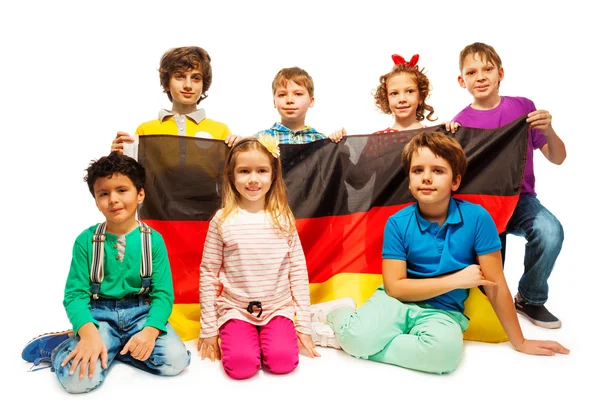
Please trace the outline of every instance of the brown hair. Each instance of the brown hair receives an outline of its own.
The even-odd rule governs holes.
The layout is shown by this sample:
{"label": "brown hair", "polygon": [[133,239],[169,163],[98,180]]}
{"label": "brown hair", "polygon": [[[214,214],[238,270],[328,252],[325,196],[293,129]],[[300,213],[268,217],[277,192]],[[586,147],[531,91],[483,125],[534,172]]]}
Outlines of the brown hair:
{"label": "brown hair", "polygon": [[286,188],[283,178],[283,173],[280,158],[276,158],[259,142],[257,138],[251,137],[239,141],[230,151],[224,168],[223,177],[222,213],[220,217],[222,223],[227,218],[240,205],[240,193],[235,189],[234,175],[235,167],[238,155],[243,152],[255,151],[259,151],[267,155],[270,160],[272,173],[272,183],[270,188],[265,197],[265,209],[270,215],[275,226],[283,232],[289,234],[293,234],[296,230],[294,217],[287,201]]}
{"label": "brown hair", "polygon": [[460,52],[459,59],[459,69],[461,74],[464,66],[464,61],[467,56],[471,54],[479,54],[480,58],[486,62],[490,62],[499,68],[502,67],[502,62],[498,54],[493,47],[484,43],[476,42],[467,46]]}
{"label": "brown hair", "polygon": [[160,82],[164,92],[166,93],[170,101],[172,101],[172,94],[168,91],[170,78],[176,73],[191,70],[200,70],[202,75],[203,89],[197,104],[207,97],[207,92],[212,82],[212,76],[211,59],[208,53],[201,47],[192,46],[190,47],[183,47],[173,48],[164,53],[161,59],[159,71]]}
{"label": "brown hair", "polygon": [[[388,114],[392,113],[389,104],[387,86],[387,82],[391,77],[402,73],[406,73],[414,76],[422,103],[417,107],[416,117],[417,121],[421,121],[425,118],[431,122],[438,118],[433,118],[434,108],[430,105],[424,103],[428,97],[431,90],[430,82],[424,73],[424,69],[419,70],[418,65],[414,66],[407,66],[403,64],[398,64],[388,73],[381,76],[379,80],[380,83],[373,93],[375,104],[381,112]],[[425,111],[429,111],[429,115],[425,116]]]}
{"label": "brown hair", "polygon": [[292,81],[299,85],[305,87],[307,90],[310,98],[314,97],[314,83],[312,77],[305,70],[298,67],[282,68],[276,75],[272,83],[272,92],[274,96],[279,86],[286,87],[288,81]]}
{"label": "brown hair", "polygon": [[402,153],[402,161],[405,172],[408,177],[413,156],[420,148],[428,148],[436,156],[445,160],[450,164],[452,171],[452,178],[454,182],[458,176],[464,177],[467,167],[467,158],[463,149],[457,140],[440,132],[422,132],[412,138],[405,146]]}

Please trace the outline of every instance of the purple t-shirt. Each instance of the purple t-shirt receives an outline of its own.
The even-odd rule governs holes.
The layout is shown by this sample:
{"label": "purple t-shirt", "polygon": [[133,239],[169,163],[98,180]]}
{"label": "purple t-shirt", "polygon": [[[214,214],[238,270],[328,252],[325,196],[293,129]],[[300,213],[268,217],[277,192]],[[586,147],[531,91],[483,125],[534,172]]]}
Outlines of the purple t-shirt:
{"label": "purple t-shirt", "polygon": [[[502,127],[518,118],[536,110],[534,103],[529,99],[521,97],[512,97],[502,96],[500,104],[496,107],[490,110],[478,110],[468,106],[455,116],[453,121],[460,123],[463,127],[490,129]],[[535,195],[535,179],[533,163],[533,152],[546,144],[546,138],[538,129],[530,129],[527,156],[527,160],[522,188],[521,195]]]}

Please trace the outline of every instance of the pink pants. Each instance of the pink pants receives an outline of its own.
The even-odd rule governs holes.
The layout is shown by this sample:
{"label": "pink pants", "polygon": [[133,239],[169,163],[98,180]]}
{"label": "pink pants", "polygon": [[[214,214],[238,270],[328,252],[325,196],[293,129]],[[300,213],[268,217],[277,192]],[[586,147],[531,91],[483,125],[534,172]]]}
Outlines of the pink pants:
{"label": "pink pants", "polygon": [[254,375],[259,369],[261,365],[261,358],[264,369],[275,374],[285,374],[291,372],[297,367],[299,360],[299,350],[297,337],[294,324],[290,319],[280,316],[276,316],[267,324],[263,326],[256,326],[244,321],[235,319],[227,321],[220,329],[222,357],[222,364],[227,375],[235,379],[245,379]]}

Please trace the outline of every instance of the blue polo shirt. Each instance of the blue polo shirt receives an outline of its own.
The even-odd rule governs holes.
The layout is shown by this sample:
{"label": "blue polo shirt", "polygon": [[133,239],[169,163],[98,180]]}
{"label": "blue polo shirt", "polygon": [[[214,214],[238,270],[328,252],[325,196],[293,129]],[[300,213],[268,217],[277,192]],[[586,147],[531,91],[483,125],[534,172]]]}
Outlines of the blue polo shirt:
{"label": "blue polo shirt", "polygon": [[[436,223],[432,223],[422,217],[416,204],[404,208],[389,218],[384,231],[383,259],[405,260],[407,264],[407,278],[418,279],[435,277],[457,271],[477,262],[475,257],[500,250],[501,244],[494,222],[490,215],[482,206],[462,200],[450,198],[447,219],[441,227]],[[468,289],[456,289],[422,302],[437,308],[464,312],[464,302],[468,295]]]}

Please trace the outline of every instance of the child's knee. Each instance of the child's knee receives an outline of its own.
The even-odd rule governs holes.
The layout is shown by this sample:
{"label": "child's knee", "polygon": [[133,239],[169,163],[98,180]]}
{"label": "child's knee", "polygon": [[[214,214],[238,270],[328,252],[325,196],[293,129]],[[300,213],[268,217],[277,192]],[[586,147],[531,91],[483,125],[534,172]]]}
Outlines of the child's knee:
{"label": "child's knee", "polygon": [[240,351],[234,351],[223,355],[222,364],[225,371],[228,376],[235,379],[244,379],[252,377],[260,369],[260,355],[248,350],[246,351],[238,350]]}
{"label": "child's knee", "polygon": [[533,227],[535,235],[539,237],[544,247],[547,248],[561,247],[564,239],[564,232],[563,227],[559,220],[555,216],[548,212],[546,213],[540,213],[535,219]]}
{"label": "child's knee", "polygon": [[159,356],[156,352],[152,354],[148,360],[153,366],[152,368],[157,370],[159,375],[166,376],[174,376],[180,374],[190,363],[190,353],[183,344],[174,345],[162,350],[164,351]]}
{"label": "child's knee", "polygon": [[423,371],[440,374],[446,374],[455,371],[462,358],[463,348],[463,343],[462,334],[445,336],[442,338],[423,336],[420,337],[423,341],[422,347],[425,347],[425,356],[428,360],[428,369]]}
{"label": "child's knee", "polygon": [[99,387],[103,383],[106,372],[101,366],[100,362],[98,359],[93,377],[90,379],[86,373],[83,378],[79,378],[80,366],[78,366],[73,375],[69,375],[70,369],[70,363],[64,366],[55,369],[56,374],[59,381],[66,391],[73,394],[87,393]]}
{"label": "child's knee", "polygon": [[293,347],[271,347],[267,350],[263,350],[263,366],[268,371],[277,374],[286,374],[291,372],[298,366],[299,360],[299,354],[297,346]]}

